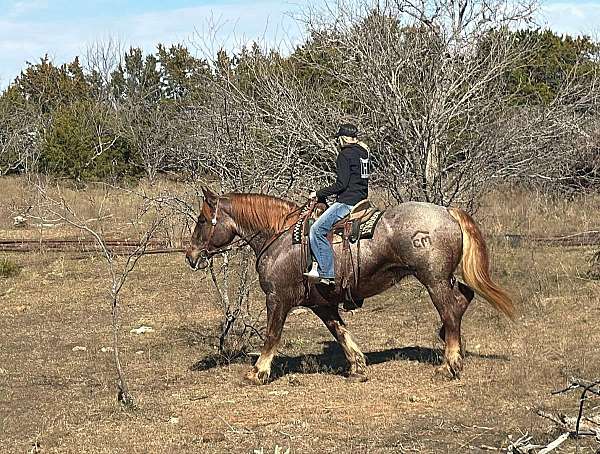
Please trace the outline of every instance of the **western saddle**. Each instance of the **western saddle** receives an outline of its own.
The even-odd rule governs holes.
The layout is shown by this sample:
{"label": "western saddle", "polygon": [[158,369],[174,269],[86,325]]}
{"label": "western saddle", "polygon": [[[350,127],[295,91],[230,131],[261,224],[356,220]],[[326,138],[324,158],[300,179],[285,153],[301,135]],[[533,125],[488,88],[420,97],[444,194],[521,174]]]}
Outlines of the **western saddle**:
{"label": "western saddle", "polygon": [[[363,200],[354,206],[349,214],[334,224],[327,237],[332,244],[342,243],[341,269],[337,271],[340,278],[342,294],[344,298],[343,306],[345,310],[359,309],[363,303],[363,299],[356,299],[352,297],[349,279],[353,279],[355,286],[358,282],[360,271],[360,239],[372,239],[374,228],[383,212],[372,205],[369,200]],[[317,204],[314,209],[311,218],[315,219],[326,210],[325,204]],[[353,260],[350,243],[357,243],[356,260]],[[307,253],[307,268],[311,269],[312,263],[311,254]],[[311,222],[305,222],[305,238],[307,238]]]}
{"label": "western saddle", "polygon": [[332,235],[340,235],[342,242],[346,239],[351,242],[355,242],[363,238],[372,238],[372,231],[363,231],[362,227],[367,225],[368,222],[381,211],[374,207],[373,207],[370,201],[366,199],[356,204],[348,215],[333,225],[332,230],[331,229]]}

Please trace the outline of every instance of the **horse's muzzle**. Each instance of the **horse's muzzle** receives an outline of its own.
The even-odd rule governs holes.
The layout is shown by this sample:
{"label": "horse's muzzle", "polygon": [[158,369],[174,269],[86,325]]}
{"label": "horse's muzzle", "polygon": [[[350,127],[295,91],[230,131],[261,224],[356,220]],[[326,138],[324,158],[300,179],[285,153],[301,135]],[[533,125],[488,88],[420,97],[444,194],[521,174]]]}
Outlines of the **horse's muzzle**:
{"label": "horse's muzzle", "polygon": [[195,271],[203,269],[208,266],[208,257],[205,251],[198,250],[198,249],[193,247],[189,247],[186,252],[186,260],[191,269]]}

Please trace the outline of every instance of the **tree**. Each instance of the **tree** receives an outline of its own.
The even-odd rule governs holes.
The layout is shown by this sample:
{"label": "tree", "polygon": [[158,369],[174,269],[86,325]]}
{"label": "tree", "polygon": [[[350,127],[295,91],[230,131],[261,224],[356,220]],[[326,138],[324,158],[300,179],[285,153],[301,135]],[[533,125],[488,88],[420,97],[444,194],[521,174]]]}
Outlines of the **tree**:
{"label": "tree", "polygon": [[29,63],[27,67],[17,78],[14,84],[23,97],[32,105],[37,107],[39,115],[49,115],[57,109],[71,103],[88,99],[91,93],[90,87],[77,57],[71,62],[58,67],[54,65],[46,54],[37,65]]}
{"label": "tree", "polygon": [[108,302],[110,306],[112,331],[112,348],[117,378],[116,383],[117,399],[126,411],[135,407],[135,401],[129,389],[125,373],[121,363],[121,356],[119,336],[121,322],[119,309],[122,302],[122,291],[135,268],[152,240],[169,217],[168,211],[158,202],[145,197],[134,199],[139,203],[131,213],[130,225],[135,225],[139,234],[138,246],[125,256],[118,256],[109,248],[101,221],[110,215],[105,208],[107,199],[115,196],[114,188],[105,184],[98,201],[90,195],[88,209],[96,212],[96,219],[88,220],[82,215],[80,207],[75,207],[64,194],[64,189],[59,185],[53,186],[43,179],[30,179],[31,190],[38,202],[37,206],[43,223],[44,216],[50,216],[54,219],[59,219],[78,230],[83,234],[93,238],[100,250],[98,255],[104,260],[97,262],[105,266],[109,276],[107,286]]}
{"label": "tree", "polygon": [[158,61],[160,65],[159,71],[162,97],[168,100],[190,102],[205,102],[210,94],[208,90],[207,82],[210,82],[212,75],[207,61],[199,59],[191,55],[188,49],[181,44],[173,45],[168,49],[160,43],[157,48]]}
{"label": "tree", "polygon": [[39,133],[38,120],[32,108],[14,85],[8,88],[0,97],[0,175],[20,171],[26,172],[36,168],[39,154],[38,139]]}
{"label": "tree", "polygon": [[41,167],[46,173],[69,178],[79,181],[86,181],[93,179],[104,181],[109,181],[135,175],[140,171],[136,166],[136,157],[132,152],[130,144],[123,139],[115,130],[112,112],[103,105],[94,103],[90,101],[80,101],[61,108],[54,112],[52,123],[47,130],[44,139],[40,162]]}
{"label": "tree", "polygon": [[519,30],[514,33],[516,40],[523,43],[530,51],[523,54],[521,61],[507,74],[507,92],[515,96],[515,103],[522,106],[547,105],[556,99],[565,84],[572,78],[579,78],[586,79],[597,64],[596,58],[600,49],[598,45],[586,36],[580,36],[573,38],[569,36],[560,36],[550,30]]}
{"label": "tree", "polygon": [[[337,53],[325,63],[310,58],[306,64],[326,72],[344,89],[340,95],[348,98],[349,112],[377,145],[373,155],[376,166],[373,179],[388,189],[395,200],[418,199],[446,205],[455,200],[472,201],[495,178],[522,178],[528,175],[541,175],[554,179],[557,146],[552,144],[573,136],[584,123],[582,113],[595,105],[598,93],[595,74],[569,71],[561,81],[552,102],[546,105],[527,105],[526,109],[515,108],[516,94],[505,76],[519,70],[538,49],[538,40],[529,34],[520,35],[510,31],[520,26],[527,26],[534,13],[534,3],[478,0],[428,0],[416,3],[403,0],[389,2],[339,2],[326,8],[324,12],[310,11],[306,19],[311,36],[321,39],[324,47],[333,47]],[[564,152],[558,155],[569,159]]]}

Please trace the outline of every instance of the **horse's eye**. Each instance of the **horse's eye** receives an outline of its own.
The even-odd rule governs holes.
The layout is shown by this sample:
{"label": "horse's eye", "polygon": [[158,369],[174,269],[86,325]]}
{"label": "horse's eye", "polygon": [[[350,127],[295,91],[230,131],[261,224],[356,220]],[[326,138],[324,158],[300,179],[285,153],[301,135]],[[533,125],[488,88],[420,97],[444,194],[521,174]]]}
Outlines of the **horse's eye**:
{"label": "horse's eye", "polygon": [[207,220],[203,217],[201,217],[198,219],[198,223],[200,224],[204,224],[206,221]]}

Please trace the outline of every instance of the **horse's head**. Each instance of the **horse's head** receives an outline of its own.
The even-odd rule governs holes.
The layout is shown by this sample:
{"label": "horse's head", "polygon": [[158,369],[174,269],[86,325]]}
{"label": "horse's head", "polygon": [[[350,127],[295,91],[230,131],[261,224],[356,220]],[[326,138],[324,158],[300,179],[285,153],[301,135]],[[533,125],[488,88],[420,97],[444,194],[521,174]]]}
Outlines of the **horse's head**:
{"label": "horse's head", "polygon": [[207,188],[203,188],[204,198],[200,208],[200,213],[190,240],[190,244],[186,251],[186,259],[188,263],[193,270],[204,269],[208,264],[209,259],[214,255],[219,252],[219,249],[231,243],[236,236],[235,225],[224,209],[227,204],[227,199],[223,199],[211,191]]}

